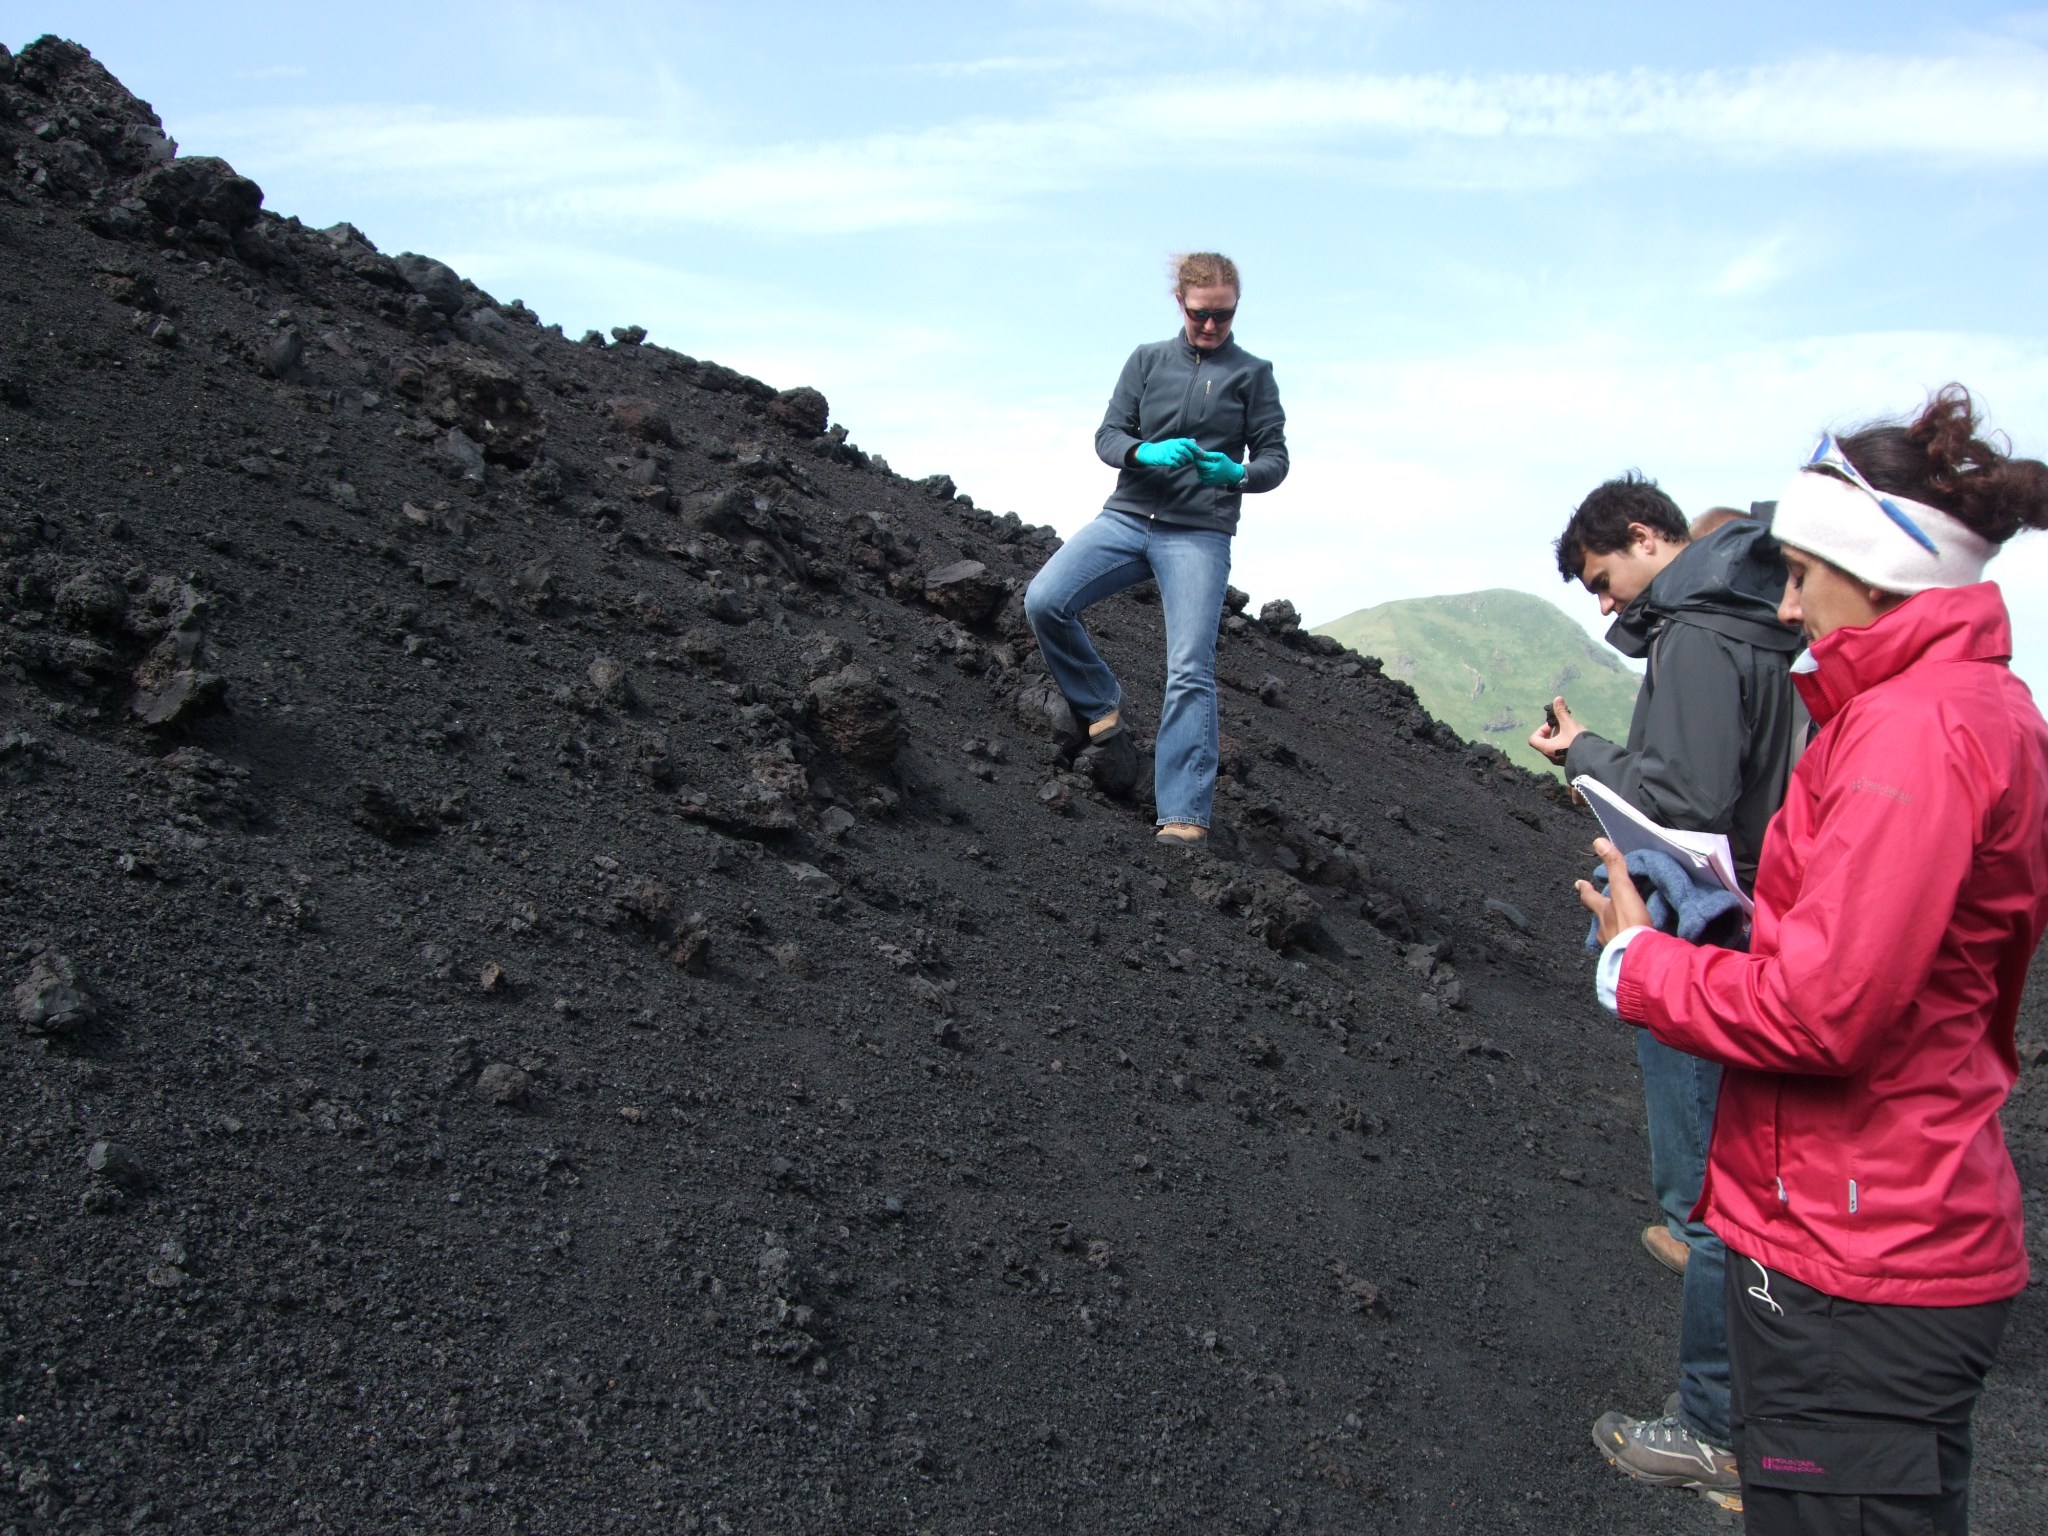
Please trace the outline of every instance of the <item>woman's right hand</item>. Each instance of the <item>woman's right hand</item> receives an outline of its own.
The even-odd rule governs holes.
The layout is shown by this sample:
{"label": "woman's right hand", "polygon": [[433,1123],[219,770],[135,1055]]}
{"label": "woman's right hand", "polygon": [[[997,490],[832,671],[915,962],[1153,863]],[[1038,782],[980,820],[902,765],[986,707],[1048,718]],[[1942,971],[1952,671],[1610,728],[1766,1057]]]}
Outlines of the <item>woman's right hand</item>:
{"label": "woman's right hand", "polygon": [[1575,881],[1575,888],[1582,903],[1594,916],[1598,941],[1603,947],[1629,927],[1653,927],[1647,905],[1627,869],[1625,856],[1607,838],[1597,838],[1592,845],[1594,853],[1601,858],[1608,876],[1608,889],[1603,894],[1588,880]]}
{"label": "woman's right hand", "polygon": [[1198,445],[1193,439],[1182,437],[1155,443],[1140,444],[1133,451],[1134,462],[1148,467],[1172,469],[1183,467],[1193,461],[1200,451]]}

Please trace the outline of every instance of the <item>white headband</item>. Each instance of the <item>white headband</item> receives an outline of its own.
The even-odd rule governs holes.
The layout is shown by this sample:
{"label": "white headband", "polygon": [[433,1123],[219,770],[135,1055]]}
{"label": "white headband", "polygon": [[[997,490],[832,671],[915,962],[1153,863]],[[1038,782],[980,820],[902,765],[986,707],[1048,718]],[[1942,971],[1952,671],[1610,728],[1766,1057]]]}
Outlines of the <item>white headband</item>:
{"label": "white headband", "polygon": [[1949,515],[1923,503],[1887,492],[1885,496],[1933,541],[1937,552],[1931,554],[1888,516],[1868,492],[1831,474],[1802,468],[1780,494],[1770,530],[1780,542],[1817,555],[1869,585],[1902,595],[1981,582],[1986,564],[2000,548]]}

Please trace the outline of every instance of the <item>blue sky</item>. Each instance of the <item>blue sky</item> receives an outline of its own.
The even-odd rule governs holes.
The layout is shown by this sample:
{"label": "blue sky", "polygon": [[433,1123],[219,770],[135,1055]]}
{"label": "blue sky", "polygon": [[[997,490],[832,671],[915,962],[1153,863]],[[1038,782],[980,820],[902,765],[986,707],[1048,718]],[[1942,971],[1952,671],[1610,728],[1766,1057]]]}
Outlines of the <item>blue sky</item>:
{"label": "blue sky", "polygon": [[[219,153],[264,186],[269,207],[320,224],[348,218],[386,250],[419,249],[571,330],[640,322],[656,341],[787,385],[816,384],[858,442],[909,474],[946,470],[981,504],[1071,531],[1098,509],[1112,477],[1092,456],[1092,431],[1124,355],[1175,325],[1163,271],[1168,251],[1218,247],[1244,268],[1239,340],[1277,365],[1297,470],[1282,489],[1248,503],[1234,578],[1257,597],[1292,596],[1312,622],[1391,597],[1509,585],[1550,597],[1597,630],[1589,599],[1558,582],[1547,545],[1586,489],[1630,466],[1657,477],[1688,511],[1771,496],[1820,428],[1912,408],[1933,385],[1962,379],[2022,452],[2048,454],[2048,9],[1860,4],[1407,5],[1360,0],[1039,0],[977,4],[164,6],[72,0],[43,12],[7,0],[0,41],[58,28],[87,46],[158,110],[186,152]],[[2021,674],[2048,683],[2048,535],[1993,565],[2015,612]]]}

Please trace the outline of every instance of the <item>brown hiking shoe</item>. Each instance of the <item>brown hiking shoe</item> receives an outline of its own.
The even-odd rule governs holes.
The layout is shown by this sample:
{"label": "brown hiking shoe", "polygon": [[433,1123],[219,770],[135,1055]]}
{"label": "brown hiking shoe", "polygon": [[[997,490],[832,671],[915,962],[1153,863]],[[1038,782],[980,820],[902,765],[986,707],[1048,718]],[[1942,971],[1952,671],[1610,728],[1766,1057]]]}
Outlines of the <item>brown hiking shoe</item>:
{"label": "brown hiking shoe", "polygon": [[1651,1256],[1668,1269],[1682,1276],[1686,1271],[1690,1250],[1684,1241],[1672,1235],[1667,1226],[1660,1222],[1647,1227],[1642,1234],[1642,1243]]}

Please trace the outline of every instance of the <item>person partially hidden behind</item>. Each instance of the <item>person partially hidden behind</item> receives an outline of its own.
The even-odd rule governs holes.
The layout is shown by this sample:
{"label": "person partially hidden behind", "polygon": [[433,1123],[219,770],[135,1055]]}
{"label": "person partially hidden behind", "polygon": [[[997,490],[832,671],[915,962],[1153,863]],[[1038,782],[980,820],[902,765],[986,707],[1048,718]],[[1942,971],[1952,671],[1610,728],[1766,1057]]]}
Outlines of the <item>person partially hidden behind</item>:
{"label": "person partially hidden behind", "polygon": [[1736,508],[1725,506],[1714,506],[1692,519],[1688,529],[1689,540],[1697,542],[1732,522],[1747,518],[1752,515]]}
{"label": "person partially hidden behind", "polygon": [[2020,1185],[1998,1118],[2019,1073],[2014,1027],[2031,960],[2048,920],[2048,725],[2010,664],[2011,620],[1985,564],[2020,528],[2048,529],[2048,464],[2014,457],[1982,430],[1968,392],[1950,384],[1911,422],[1883,422],[1820,444],[1781,494],[1773,523],[1789,573],[1780,612],[1809,642],[1793,674],[1818,727],[1764,842],[1749,951],[1691,945],[1653,930],[1622,858],[1602,840],[1610,896],[1578,883],[1604,945],[1595,982],[1601,1002],[1670,1047],[1722,1064],[1722,1089],[1700,1214],[1727,1243],[1725,1302],[1732,1362],[1732,1432],[1750,1536],[1817,1532],[1967,1536],[1972,1412],[2028,1268]]}
{"label": "person partially hidden behind", "polygon": [[[1744,888],[1754,879],[1766,825],[1782,799],[1801,728],[1789,667],[1800,637],[1775,614],[1785,569],[1766,525],[1735,515],[1694,539],[1678,506],[1653,482],[1632,473],[1597,487],[1575,511],[1555,546],[1560,573],[1593,593],[1603,614],[1618,614],[1607,638],[1619,652],[1648,661],[1625,746],[1581,728],[1562,697],[1552,701],[1558,724],[1541,726],[1528,741],[1573,777],[1589,774],[1655,821],[1675,829],[1726,834]],[[1645,1094],[1653,1188],[1664,1218],[1643,1231],[1644,1247],[1683,1278],[1677,1404],[1645,1419],[1609,1412],[1595,1427],[1596,1445],[1624,1473],[1656,1484],[1681,1484],[1732,1497],[1737,1481],[1730,1448],[1722,1244],[1709,1227],[1692,1218],[1703,1181],[1721,1068],[1638,1032],[1637,1051]]]}
{"label": "person partially hidden behind", "polygon": [[1289,472],[1283,413],[1271,365],[1237,345],[1232,331],[1241,289],[1237,267],[1220,253],[1196,253],[1176,259],[1173,290],[1183,323],[1174,338],[1138,347],[1126,361],[1096,436],[1097,453],[1120,474],[1103,511],[1048,560],[1026,590],[1025,609],[1048,671],[1090,736],[1100,783],[1113,792],[1127,793],[1137,776],[1138,760],[1123,691],[1079,617],[1091,605],[1151,578],[1157,581],[1166,630],[1166,681],[1155,747],[1155,797],[1160,841],[1191,847],[1207,838],[1220,751],[1213,658],[1243,494],[1272,490]]}

